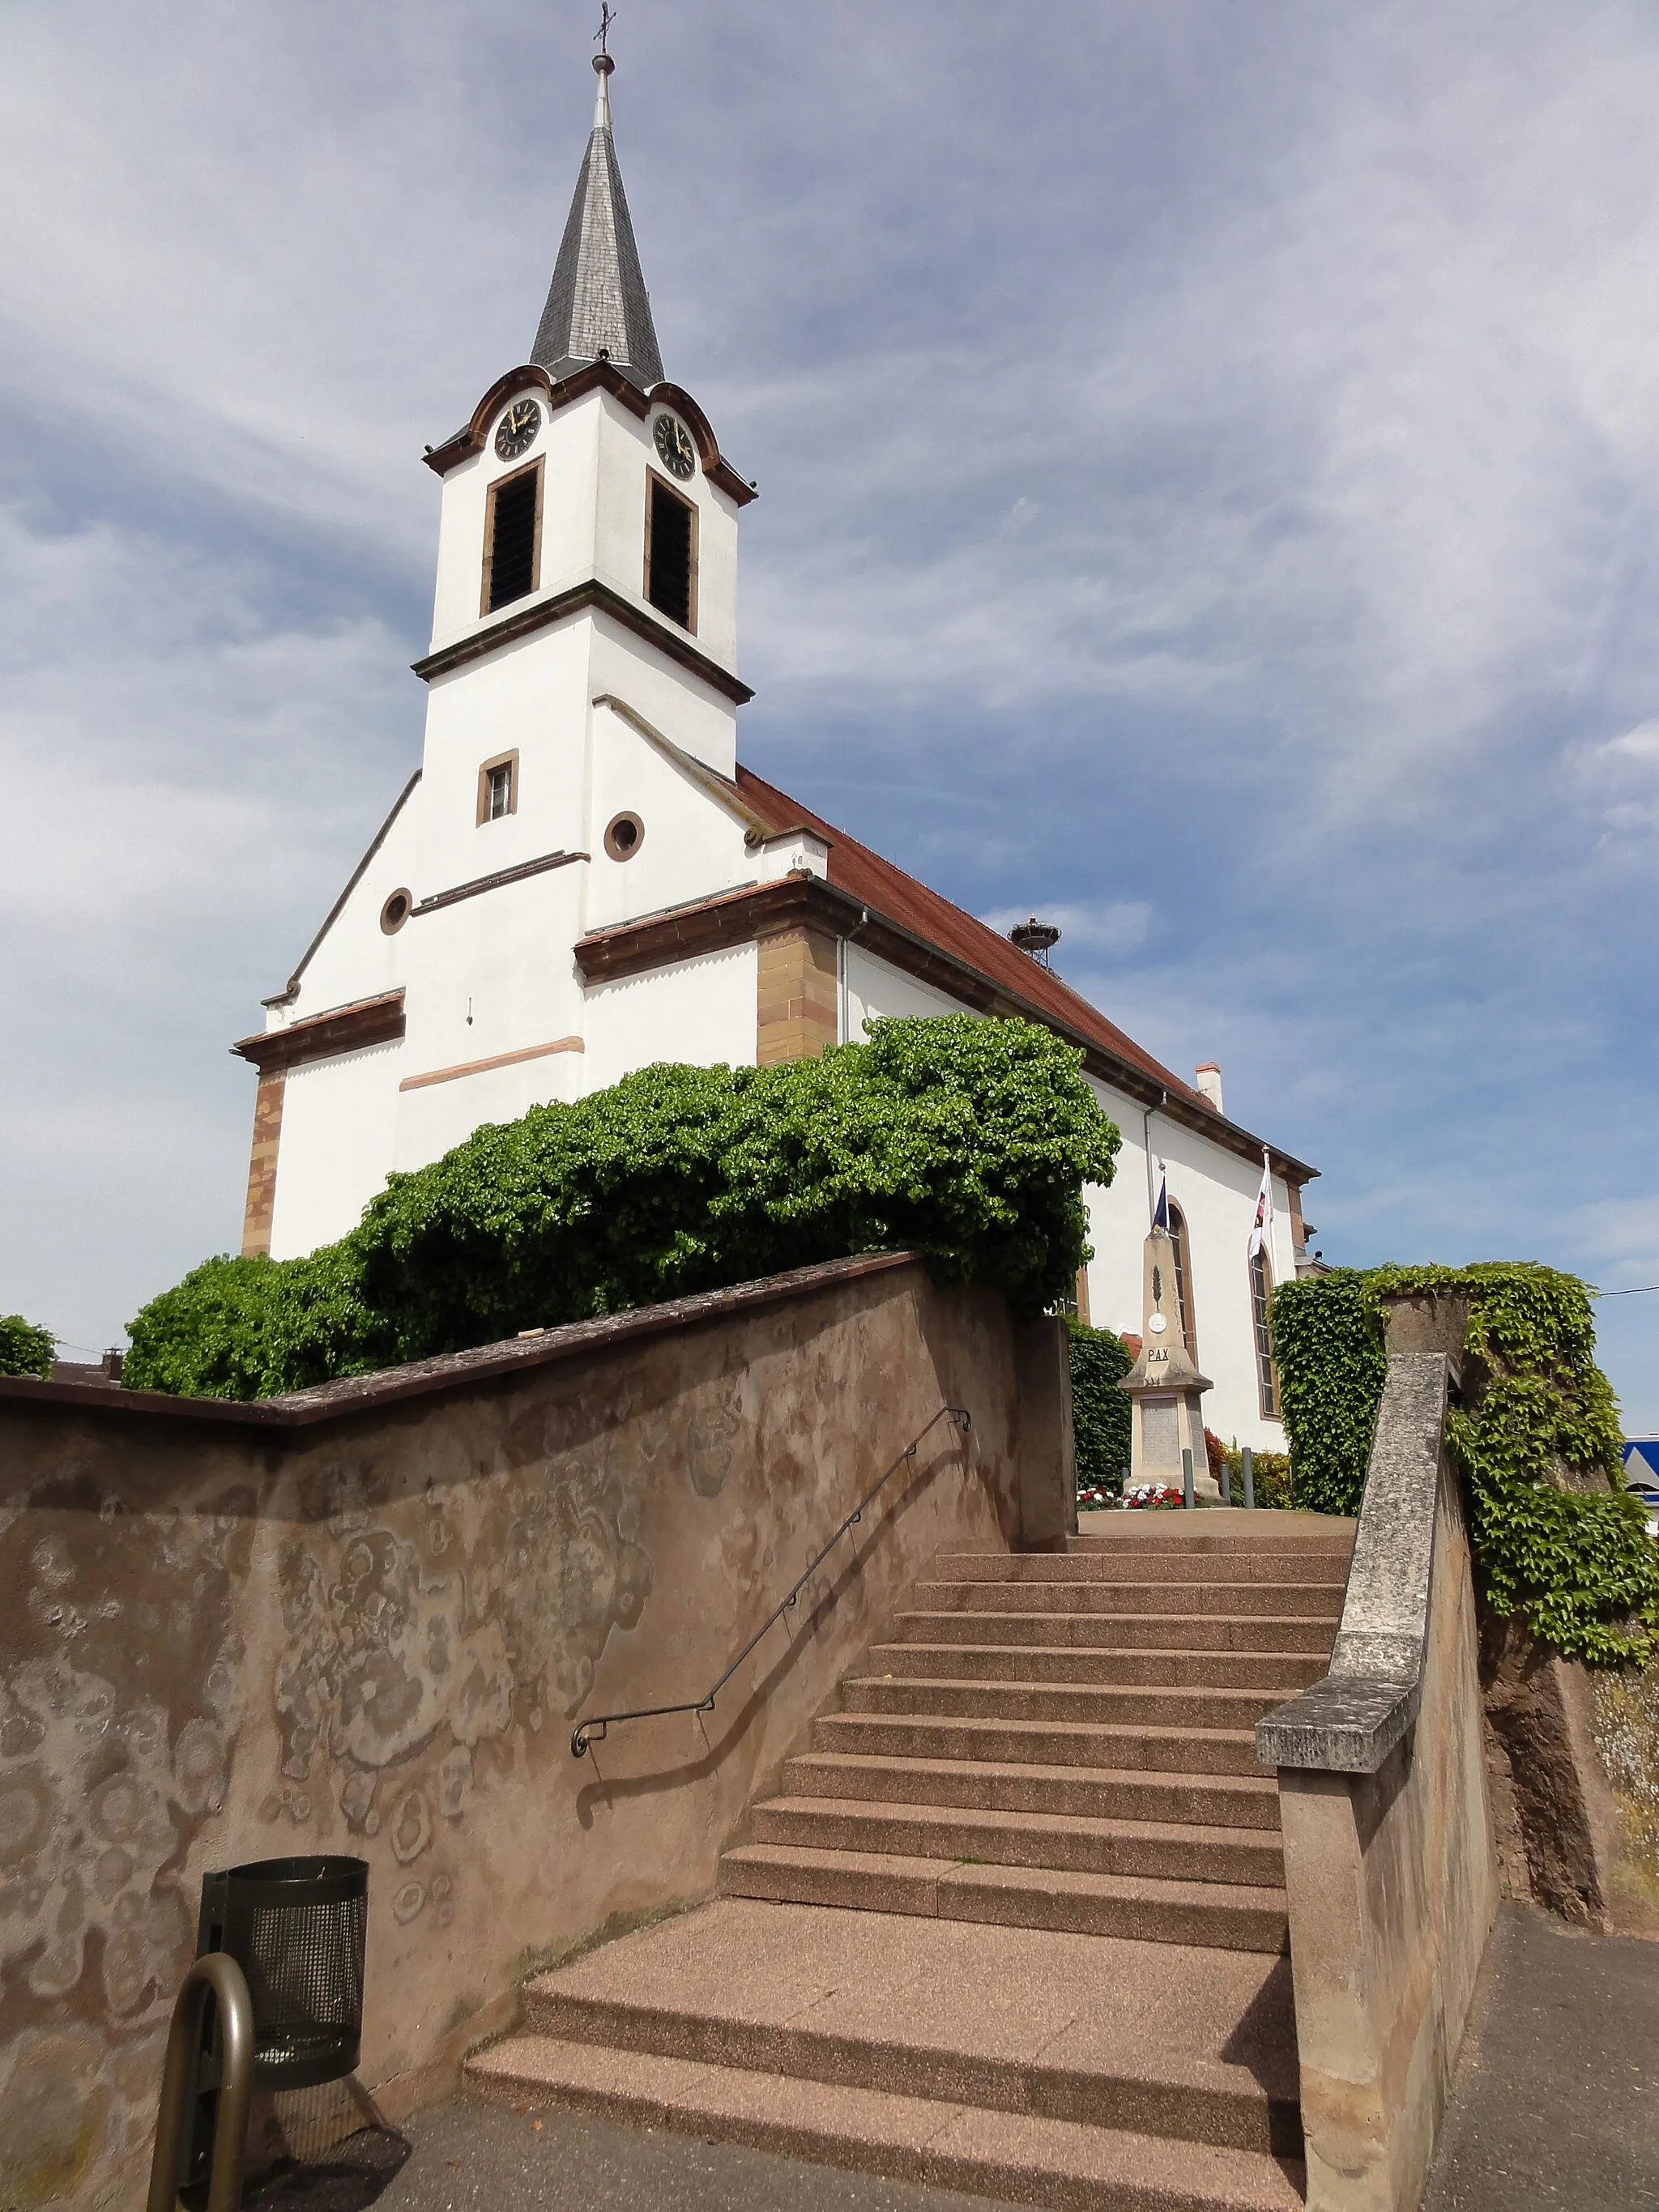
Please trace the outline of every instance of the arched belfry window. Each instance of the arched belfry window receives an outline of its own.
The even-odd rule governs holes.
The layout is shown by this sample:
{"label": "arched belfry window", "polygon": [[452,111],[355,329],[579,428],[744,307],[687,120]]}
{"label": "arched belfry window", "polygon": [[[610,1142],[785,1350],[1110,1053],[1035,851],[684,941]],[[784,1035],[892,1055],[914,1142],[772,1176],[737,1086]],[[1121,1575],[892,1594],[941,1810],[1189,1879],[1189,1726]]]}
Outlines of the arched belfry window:
{"label": "arched belfry window", "polygon": [[1177,1308],[1188,1354],[1196,1364],[1198,1354],[1193,1291],[1193,1279],[1190,1243],[1187,1223],[1182,1209],[1172,1202],[1168,1206],[1168,1224],[1174,1256]]}
{"label": "arched belfry window", "polygon": [[1254,1252],[1249,1261],[1254,1342],[1257,1375],[1260,1409],[1264,1418],[1279,1418],[1278,1380],[1271,1339],[1271,1303],[1273,1286],[1271,1266],[1265,1248]]}

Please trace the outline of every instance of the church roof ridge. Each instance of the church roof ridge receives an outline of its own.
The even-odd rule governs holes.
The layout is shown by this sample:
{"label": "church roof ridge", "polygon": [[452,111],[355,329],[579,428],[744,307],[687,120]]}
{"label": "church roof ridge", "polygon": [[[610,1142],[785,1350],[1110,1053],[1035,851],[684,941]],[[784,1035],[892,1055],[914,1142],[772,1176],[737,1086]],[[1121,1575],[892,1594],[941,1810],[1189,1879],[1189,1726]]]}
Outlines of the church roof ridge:
{"label": "church roof ridge", "polygon": [[[1057,975],[1030,957],[992,927],[738,763],[737,784],[745,800],[778,830],[804,827],[829,843],[828,884],[950,958],[975,970],[1013,997],[1022,999],[1163,1091],[1168,1105],[1188,1110],[1193,1127],[1258,1158],[1263,1141],[1218,1112],[1194,1087],[1167,1068]],[[1311,1179],[1318,1171],[1275,1145],[1269,1147],[1279,1168]]]}
{"label": "church roof ridge", "polygon": [[594,361],[607,360],[644,392],[664,380],[662,362],[614,143],[607,84],[616,64],[605,50],[592,58],[598,81],[593,122],[557,256],[547,300],[529,358],[556,379]]}

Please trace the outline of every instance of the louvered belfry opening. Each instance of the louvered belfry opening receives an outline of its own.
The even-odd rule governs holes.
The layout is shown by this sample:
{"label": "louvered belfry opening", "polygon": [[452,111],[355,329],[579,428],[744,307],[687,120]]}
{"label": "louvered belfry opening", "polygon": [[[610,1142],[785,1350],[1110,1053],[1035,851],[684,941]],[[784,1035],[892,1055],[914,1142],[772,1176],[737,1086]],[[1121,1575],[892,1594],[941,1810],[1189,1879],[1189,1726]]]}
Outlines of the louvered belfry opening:
{"label": "louvered belfry opening", "polygon": [[683,628],[692,629],[693,517],[691,507],[653,476],[649,522],[647,596],[652,605]]}
{"label": "louvered belfry opening", "polygon": [[493,611],[531,593],[536,587],[537,522],[540,471],[538,466],[500,482],[493,489],[487,611]]}

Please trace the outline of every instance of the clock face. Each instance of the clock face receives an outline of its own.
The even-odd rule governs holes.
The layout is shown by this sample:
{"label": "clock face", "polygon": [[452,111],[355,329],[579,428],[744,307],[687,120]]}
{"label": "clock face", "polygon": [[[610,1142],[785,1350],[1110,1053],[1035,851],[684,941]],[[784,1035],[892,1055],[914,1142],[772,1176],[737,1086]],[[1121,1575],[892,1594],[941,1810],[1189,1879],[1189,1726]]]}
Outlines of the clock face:
{"label": "clock face", "polygon": [[696,465],[696,451],[687,428],[674,416],[665,414],[659,416],[654,431],[655,447],[665,465],[673,476],[681,480],[690,479]]}
{"label": "clock face", "polygon": [[533,399],[524,398],[516,402],[502,417],[495,434],[495,449],[498,457],[503,460],[514,459],[525,452],[533,441],[541,426],[542,414],[539,405]]}

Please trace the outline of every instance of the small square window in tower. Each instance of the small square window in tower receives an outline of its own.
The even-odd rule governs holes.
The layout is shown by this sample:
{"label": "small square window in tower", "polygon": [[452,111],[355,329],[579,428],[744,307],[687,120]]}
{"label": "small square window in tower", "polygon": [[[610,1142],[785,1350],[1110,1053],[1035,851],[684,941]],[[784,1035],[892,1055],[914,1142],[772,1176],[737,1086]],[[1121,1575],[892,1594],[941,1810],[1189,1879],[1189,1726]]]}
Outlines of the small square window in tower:
{"label": "small square window in tower", "polygon": [[649,472],[646,551],[646,593],[650,604],[684,629],[696,632],[696,516],[695,507],[653,472]]}
{"label": "small square window in tower", "polygon": [[483,611],[492,612],[536,591],[538,585],[541,464],[498,481],[489,490]]}

